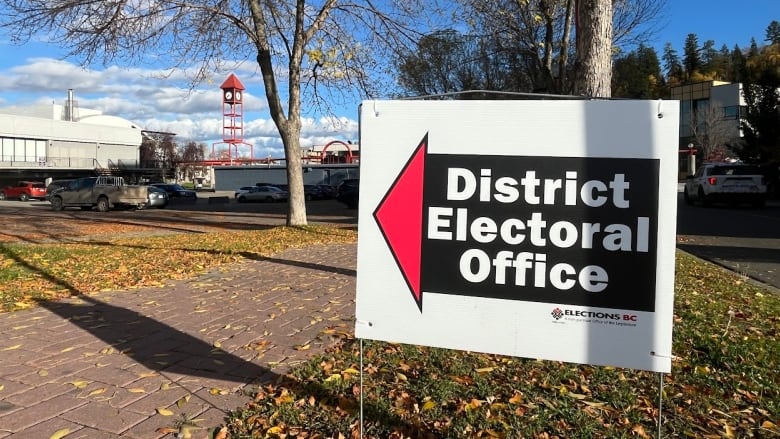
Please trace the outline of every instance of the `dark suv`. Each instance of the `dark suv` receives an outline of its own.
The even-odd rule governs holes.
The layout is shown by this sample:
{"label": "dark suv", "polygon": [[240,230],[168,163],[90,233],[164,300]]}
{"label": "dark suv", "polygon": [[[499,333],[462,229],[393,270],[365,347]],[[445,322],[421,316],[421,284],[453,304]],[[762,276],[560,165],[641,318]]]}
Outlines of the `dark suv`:
{"label": "dark suv", "polygon": [[338,185],[337,190],[336,200],[347,205],[348,208],[353,209],[358,208],[359,192],[359,179],[345,179]]}

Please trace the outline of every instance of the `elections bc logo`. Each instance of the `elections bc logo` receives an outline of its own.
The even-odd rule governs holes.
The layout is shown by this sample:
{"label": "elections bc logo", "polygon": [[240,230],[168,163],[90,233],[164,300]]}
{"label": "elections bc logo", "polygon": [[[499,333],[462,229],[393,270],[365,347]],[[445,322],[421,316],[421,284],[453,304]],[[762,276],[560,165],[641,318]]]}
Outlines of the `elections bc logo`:
{"label": "elections bc logo", "polygon": [[637,314],[626,314],[599,312],[580,310],[562,309],[558,306],[552,310],[551,315],[557,322],[565,316],[577,319],[593,319],[594,322],[608,321],[621,322],[620,325],[628,325],[635,326],[639,319]]}

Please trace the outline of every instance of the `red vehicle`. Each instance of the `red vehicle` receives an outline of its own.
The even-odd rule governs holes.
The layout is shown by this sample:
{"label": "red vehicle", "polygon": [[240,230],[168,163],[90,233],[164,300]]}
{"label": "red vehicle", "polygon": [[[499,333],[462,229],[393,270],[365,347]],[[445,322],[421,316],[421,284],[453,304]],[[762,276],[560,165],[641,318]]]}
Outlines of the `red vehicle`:
{"label": "red vehicle", "polygon": [[31,199],[45,199],[46,193],[46,188],[44,182],[28,181],[22,181],[17,184],[18,185],[6,187],[0,190],[0,200],[16,198],[20,199],[22,201],[27,201]]}

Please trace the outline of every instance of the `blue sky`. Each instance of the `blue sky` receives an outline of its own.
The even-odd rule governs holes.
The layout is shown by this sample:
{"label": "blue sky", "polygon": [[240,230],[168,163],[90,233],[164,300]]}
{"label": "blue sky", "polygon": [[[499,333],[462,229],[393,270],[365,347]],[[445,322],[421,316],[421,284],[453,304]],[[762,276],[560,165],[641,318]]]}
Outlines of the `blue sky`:
{"label": "blue sky", "polygon": [[[38,43],[16,46],[9,43],[7,36],[0,34],[0,107],[38,103],[64,102],[68,89],[73,88],[79,107],[99,109],[108,114],[123,117],[149,130],[176,132],[180,141],[194,140],[209,145],[221,139],[221,93],[218,87],[230,72],[213,73],[211,78],[192,89],[180,75],[149,67],[94,66],[84,70],[74,60],[63,59],[64,51],[56,47]],[[660,29],[651,43],[661,55],[664,44],[670,41],[681,56],[686,35],[696,33],[700,44],[712,38],[718,49],[725,43],[730,49],[736,44],[746,48],[754,37],[760,45],[764,43],[765,29],[772,20],[780,20],[780,0],[667,0],[667,9],[658,25]],[[251,62],[238,65],[234,71],[247,88],[245,94],[245,136],[258,157],[282,156],[281,142],[268,113],[257,67]],[[323,115],[305,114],[301,141],[304,146],[323,145],[331,140],[356,140],[358,136],[357,109],[358,101],[338,107],[335,118]]]}
{"label": "blue sky", "polygon": [[700,44],[708,40],[715,40],[717,50],[725,43],[731,50],[736,43],[741,47],[749,46],[751,37],[755,38],[759,45],[764,44],[765,32],[766,28],[772,20],[780,21],[780,0],[667,0],[668,11],[665,20],[667,24],[658,35],[658,39],[653,46],[661,49],[666,42],[670,42],[681,55],[685,39],[689,33],[697,34]]}

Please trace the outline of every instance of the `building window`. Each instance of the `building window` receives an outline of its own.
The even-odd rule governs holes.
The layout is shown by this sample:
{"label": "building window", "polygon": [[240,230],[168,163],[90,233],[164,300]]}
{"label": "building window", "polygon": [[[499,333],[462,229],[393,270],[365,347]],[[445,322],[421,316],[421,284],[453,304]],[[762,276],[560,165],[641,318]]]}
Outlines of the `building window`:
{"label": "building window", "polygon": [[738,118],[740,109],[739,106],[727,106],[729,107],[724,107],[724,116],[723,114],[724,119],[729,120],[733,120]]}

